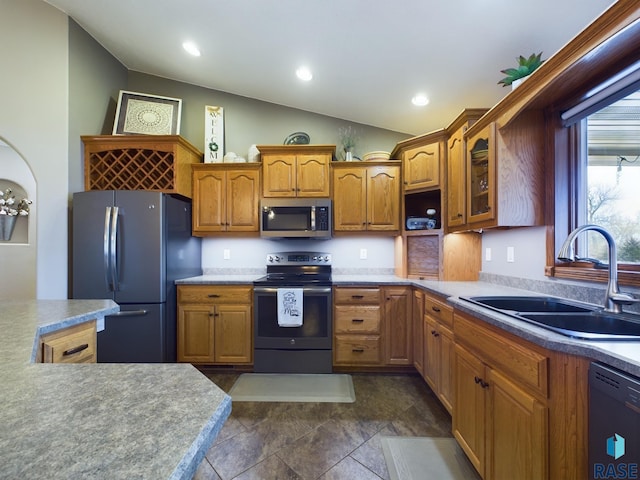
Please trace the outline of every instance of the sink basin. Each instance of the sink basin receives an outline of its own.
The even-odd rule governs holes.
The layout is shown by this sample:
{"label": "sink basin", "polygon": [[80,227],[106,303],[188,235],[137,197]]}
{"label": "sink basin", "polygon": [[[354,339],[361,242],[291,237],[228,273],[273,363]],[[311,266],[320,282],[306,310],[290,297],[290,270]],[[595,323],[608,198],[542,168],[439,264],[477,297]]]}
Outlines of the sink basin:
{"label": "sink basin", "polygon": [[640,316],[632,314],[620,314],[605,312],[599,307],[554,297],[542,296],[480,296],[476,297],[461,297],[461,299],[483,307],[489,308],[512,317],[573,338],[593,340],[640,340]]}
{"label": "sink basin", "polygon": [[501,311],[526,312],[589,312],[595,309],[589,306],[554,297],[540,296],[488,296],[484,297],[466,297],[465,300]]}
{"label": "sink basin", "polygon": [[611,340],[615,339],[620,340],[629,339],[640,340],[640,321],[623,314],[614,314],[601,311],[594,311],[589,313],[561,313],[557,314],[539,313],[526,313],[517,315],[521,318],[538,325],[571,337],[585,339]]}

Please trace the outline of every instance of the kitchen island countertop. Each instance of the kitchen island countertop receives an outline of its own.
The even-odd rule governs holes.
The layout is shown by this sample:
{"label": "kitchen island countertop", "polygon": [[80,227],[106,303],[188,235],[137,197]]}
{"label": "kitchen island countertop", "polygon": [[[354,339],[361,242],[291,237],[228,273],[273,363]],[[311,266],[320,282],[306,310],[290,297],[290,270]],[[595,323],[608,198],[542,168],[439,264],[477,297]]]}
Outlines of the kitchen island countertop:
{"label": "kitchen island countertop", "polygon": [[[400,285],[418,286],[429,292],[446,297],[448,302],[456,308],[486,322],[543,347],[556,351],[582,356],[604,363],[636,376],[640,376],[640,341],[590,341],[574,339],[516,319],[489,309],[478,306],[460,299],[459,297],[489,295],[534,295],[538,293],[482,281],[443,281],[410,279],[393,275],[361,274],[340,274],[332,273],[332,284],[339,286]],[[220,274],[186,278],[176,283],[183,284],[225,284],[242,283],[249,284],[261,275],[229,275]],[[593,301],[599,303],[600,297]]]}
{"label": "kitchen island countertop", "polygon": [[109,300],[28,300],[0,302],[0,398],[2,402],[0,413],[0,478],[117,478],[190,479],[230,413],[232,399],[192,366],[187,364],[34,364],[39,335],[118,312],[118,305]]}

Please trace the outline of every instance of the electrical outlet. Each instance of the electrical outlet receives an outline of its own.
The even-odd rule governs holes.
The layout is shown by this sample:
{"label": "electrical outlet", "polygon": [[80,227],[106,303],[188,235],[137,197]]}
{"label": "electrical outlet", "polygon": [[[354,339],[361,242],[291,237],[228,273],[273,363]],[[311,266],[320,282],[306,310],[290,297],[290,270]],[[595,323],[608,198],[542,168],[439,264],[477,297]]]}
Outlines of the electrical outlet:
{"label": "electrical outlet", "polygon": [[231,254],[230,249],[224,249],[223,252],[223,259],[227,260],[231,259]]}
{"label": "electrical outlet", "polygon": [[514,247],[512,246],[508,247],[507,248],[507,262],[511,263],[515,262],[515,254]]}
{"label": "electrical outlet", "polygon": [[492,258],[492,252],[490,247],[486,247],[485,252],[485,261],[490,262]]}
{"label": "electrical outlet", "polygon": [[367,259],[368,253],[367,249],[365,248],[361,248],[360,251],[360,259]]}

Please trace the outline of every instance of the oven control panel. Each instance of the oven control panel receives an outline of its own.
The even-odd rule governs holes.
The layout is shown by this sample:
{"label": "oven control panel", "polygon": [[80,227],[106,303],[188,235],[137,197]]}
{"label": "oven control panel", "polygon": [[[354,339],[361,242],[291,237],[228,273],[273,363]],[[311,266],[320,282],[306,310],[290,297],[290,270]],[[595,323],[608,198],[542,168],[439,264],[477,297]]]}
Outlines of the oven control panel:
{"label": "oven control panel", "polygon": [[309,265],[331,265],[331,254],[324,252],[313,252],[298,251],[294,252],[280,252],[268,254],[266,260],[267,265],[294,265],[298,266]]}

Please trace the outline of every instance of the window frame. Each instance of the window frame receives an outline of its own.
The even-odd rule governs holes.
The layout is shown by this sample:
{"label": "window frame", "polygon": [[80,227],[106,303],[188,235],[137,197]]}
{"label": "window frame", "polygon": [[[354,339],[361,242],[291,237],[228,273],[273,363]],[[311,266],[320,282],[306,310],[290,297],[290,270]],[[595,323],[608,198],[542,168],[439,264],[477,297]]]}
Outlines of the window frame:
{"label": "window frame", "polygon": [[[547,175],[547,198],[551,199],[552,207],[546,211],[550,217],[547,222],[547,265],[545,269],[545,275],[557,278],[604,283],[608,282],[608,269],[596,268],[591,262],[561,262],[556,259],[560,247],[571,231],[580,225],[578,207],[584,182],[578,176],[586,174],[581,166],[581,160],[586,155],[585,144],[582,140],[584,119],[568,126],[562,125],[561,114],[566,108],[556,106],[548,109],[545,116],[547,120],[547,137],[550,141],[548,147],[546,167],[550,175]],[[618,262],[618,280],[621,285],[640,287],[640,265]]]}

